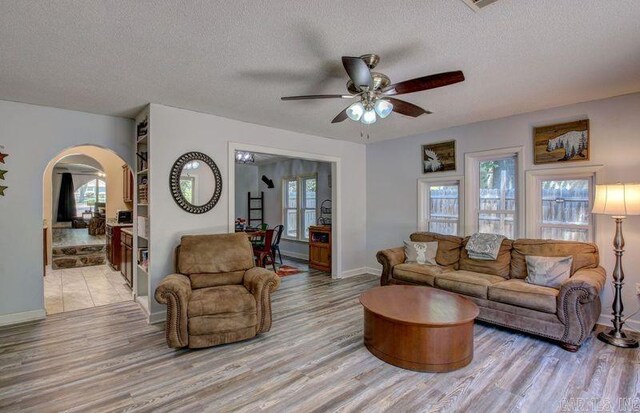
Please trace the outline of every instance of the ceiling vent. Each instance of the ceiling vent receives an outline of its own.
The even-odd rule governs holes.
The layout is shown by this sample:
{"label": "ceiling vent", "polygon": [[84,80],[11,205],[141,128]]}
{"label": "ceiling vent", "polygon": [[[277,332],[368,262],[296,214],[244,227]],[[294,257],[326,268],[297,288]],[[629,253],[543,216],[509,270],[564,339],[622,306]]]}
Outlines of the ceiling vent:
{"label": "ceiling vent", "polygon": [[481,9],[493,3],[498,0],[461,0],[466,4],[470,7],[470,8],[476,12],[477,12]]}

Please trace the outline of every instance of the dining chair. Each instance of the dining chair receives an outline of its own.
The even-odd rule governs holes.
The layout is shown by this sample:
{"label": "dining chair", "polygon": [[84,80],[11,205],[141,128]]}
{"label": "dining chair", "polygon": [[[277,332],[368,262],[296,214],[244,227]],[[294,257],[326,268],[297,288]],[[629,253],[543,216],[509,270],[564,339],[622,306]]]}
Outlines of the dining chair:
{"label": "dining chair", "polygon": [[256,227],[258,231],[262,233],[261,235],[251,238],[251,242],[253,246],[260,246],[265,244],[264,233],[268,228],[270,226],[266,223],[262,223]]}
{"label": "dining chair", "polygon": [[279,246],[284,227],[283,225],[276,225],[274,228],[274,234],[275,234],[272,245],[271,247],[274,258],[277,258],[279,255],[279,259],[281,266],[283,263],[282,258]]}
{"label": "dining chair", "polygon": [[269,264],[273,266],[274,273],[276,272],[275,261],[271,246],[273,241],[274,231],[273,229],[269,229],[265,231],[264,242],[262,245],[253,245],[253,251],[257,266],[264,267]]}

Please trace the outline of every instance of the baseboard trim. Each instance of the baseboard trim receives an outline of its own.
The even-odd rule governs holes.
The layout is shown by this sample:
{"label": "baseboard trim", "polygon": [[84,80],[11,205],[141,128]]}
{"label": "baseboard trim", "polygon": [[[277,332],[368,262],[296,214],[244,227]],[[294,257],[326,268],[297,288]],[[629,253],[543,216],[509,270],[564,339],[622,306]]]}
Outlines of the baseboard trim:
{"label": "baseboard trim", "polygon": [[[610,314],[601,314],[596,324],[599,324],[606,327],[613,328],[612,319],[614,315]],[[629,319],[623,323],[623,330],[627,329],[625,328],[627,325],[632,332],[640,332],[640,321],[635,320]]]}
{"label": "baseboard trim", "polygon": [[366,267],[365,266],[366,273],[369,274],[379,276],[381,276],[382,272],[382,268]]}
{"label": "baseboard trim", "polygon": [[350,269],[352,270],[347,270],[342,272],[339,278],[346,278],[364,274],[366,274],[366,267],[359,267],[361,268]]}
{"label": "baseboard trim", "polygon": [[164,322],[166,319],[166,311],[159,311],[161,312],[156,312],[149,315],[148,319],[148,323],[151,324],[158,324]]}
{"label": "baseboard trim", "polygon": [[10,325],[28,322],[42,320],[46,318],[46,313],[44,309],[35,310],[17,313],[8,314],[0,315],[0,326],[8,326]]}
{"label": "baseboard trim", "polygon": [[281,254],[284,258],[285,256],[303,260],[309,260],[308,253],[298,253],[287,251],[281,250]]}

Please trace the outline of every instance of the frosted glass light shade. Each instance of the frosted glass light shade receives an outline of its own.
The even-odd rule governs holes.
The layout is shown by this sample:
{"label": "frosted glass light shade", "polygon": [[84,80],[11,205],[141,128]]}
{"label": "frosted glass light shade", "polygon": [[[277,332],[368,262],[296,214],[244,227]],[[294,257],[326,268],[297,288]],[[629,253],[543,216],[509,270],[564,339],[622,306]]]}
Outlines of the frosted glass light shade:
{"label": "frosted glass light shade", "polygon": [[361,122],[366,125],[372,124],[376,122],[376,114],[374,110],[366,110],[362,116]]}
{"label": "frosted glass light shade", "polygon": [[359,121],[363,115],[365,111],[364,109],[364,105],[360,102],[356,102],[348,107],[346,111],[347,116],[352,120],[357,121]]}
{"label": "frosted glass light shade", "polygon": [[380,99],[375,102],[375,103],[374,107],[375,111],[380,118],[386,118],[392,112],[393,108],[393,104],[386,100]]}
{"label": "frosted glass light shade", "polygon": [[632,215],[640,215],[640,184],[615,184],[611,185],[596,185],[594,203],[592,213],[597,214],[602,214],[621,217]]}

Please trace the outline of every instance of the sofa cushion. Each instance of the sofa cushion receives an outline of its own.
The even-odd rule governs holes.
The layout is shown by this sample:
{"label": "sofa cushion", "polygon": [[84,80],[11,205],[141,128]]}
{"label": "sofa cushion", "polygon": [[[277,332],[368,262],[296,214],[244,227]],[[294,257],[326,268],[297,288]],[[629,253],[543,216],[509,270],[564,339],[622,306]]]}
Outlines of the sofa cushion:
{"label": "sofa cushion", "polygon": [[199,273],[225,273],[250,269],[254,266],[253,253],[252,247],[245,233],[236,233],[232,234],[198,235],[183,236],[178,254],[177,272],[187,275]]}
{"label": "sofa cushion", "polygon": [[510,269],[511,253],[513,241],[508,239],[503,240],[496,260],[479,260],[470,258],[465,247],[470,237],[465,237],[461,247],[460,262],[459,266],[460,270],[463,270],[488,274],[499,276],[505,279],[509,279]]}
{"label": "sofa cushion", "polygon": [[548,257],[526,256],[527,269],[528,275],[525,280],[527,283],[559,289],[564,282],[570,278],[571,272],[572,256],[564,257]]}
{"label": "sofa cushion", "polygon": [[593,243],[589,243],[570,241],[547,240],[527,239],[519,239],[513,242],[513,248],[511,252],[511,265],[510,278],[525,279],[527,276],[526,255],[553,257],[560,257],[573,256],[571,276],[578,270],[584,268],[596,268],[599,264],[599,260],[598,247]]}
{"label": "sofa cushion", "polygon": [[188,304],[188,318],[209,315],[214,315],[228,313],[235,313],[256,312],[256,302],[254,296],[242,285],[229,285],[225,286],[202,288],[193,290]]}
{"label": "sofa cushion", "polygon": [[239,271],[220,273],[203,273],[190,274],[189,277],[191,281],[191,285],[192,289],[196,289],[226,285],[238,285],[243,284],[244,275],[246,271]]}
{"label": "sofa cushion", "polygon": [[436,261],[438,265],[450,267],[457,269],[460,256],[460,250],[462,243],[462,238],[460,237],[449,235],[445,235],[429,232],[418,232],[410,234],[410,240],[416,242],[429,242],[438,241],[438,248],[436,256]]}
{"label": "sofa cushion", "polygon": [[488,289],[488,299],[494,301],[554,314],[557,308],[557,297],[559,293],[558,289],[531,284],[519,279],[511,279],[491,285]]}
{"label": "sofa cushion", "polygon": [[437,253],[438,243],[437,241],[431,242],[416,242],[404,240],[404,247],[406,259],[405,262],[413,262],[425,265],[437,265],[435,258]]}
{"label": "sofa cushion", "polygon": [[393,267],[393,278],[399,280],[412,283],[425,285],[434,286],[434,277],[446,271],[452,271],[450,268],[432,265],[422,265],[415,263],[402,263],[404,264],[399,264]]}
{"label": "sofa cushion", "polygon": [[435,286],[442,289],[465,295],[487,299],[487,290],[489,286],[499,282],[504,281],[504,278],[494,275],[474,272],[463,270],[451,271],[443,272],[435,276]]}

